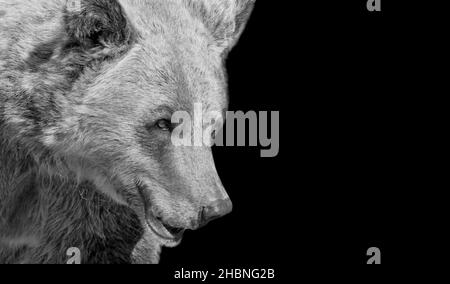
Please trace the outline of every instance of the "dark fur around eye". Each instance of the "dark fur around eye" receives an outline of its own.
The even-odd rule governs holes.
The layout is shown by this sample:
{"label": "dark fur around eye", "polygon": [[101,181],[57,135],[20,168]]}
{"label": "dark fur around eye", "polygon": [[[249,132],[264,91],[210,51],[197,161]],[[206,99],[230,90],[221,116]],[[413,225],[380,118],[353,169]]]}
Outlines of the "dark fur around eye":
{"label": "dark fur around eye", "polygon": [[174,127],[170,120],[164,119],[160,119],[162,120],[158,120],[155,125],[158,129],[165,131],[169,131],[171,132],[174,128]]}

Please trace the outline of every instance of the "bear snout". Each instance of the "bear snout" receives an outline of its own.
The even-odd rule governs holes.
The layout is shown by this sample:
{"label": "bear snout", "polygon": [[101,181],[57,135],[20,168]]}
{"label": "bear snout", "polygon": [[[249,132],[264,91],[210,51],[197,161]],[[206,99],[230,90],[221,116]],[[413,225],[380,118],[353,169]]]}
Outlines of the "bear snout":
{"label": "bear snout", "polygon": [[232,212],[233,208],[233,205],[230,199],[225,199],[223,200],[219,200],[214,202],[210,205],[202,208],[201,215],[200,213],[199,228],[200,228],[205,226],[211,222]]}

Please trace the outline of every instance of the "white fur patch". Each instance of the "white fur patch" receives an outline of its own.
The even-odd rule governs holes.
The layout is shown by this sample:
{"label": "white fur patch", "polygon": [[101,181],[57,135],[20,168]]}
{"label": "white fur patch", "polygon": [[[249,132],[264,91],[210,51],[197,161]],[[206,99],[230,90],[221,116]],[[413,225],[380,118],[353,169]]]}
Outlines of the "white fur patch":
{"label": "white fur patch", "polygon": [[53,146],[56,142],[55,135],[57,131],[57,129],[53,127],[51,128],[45,129],[43,132],[43,136],[41,139],[42,143],[47,146]]}

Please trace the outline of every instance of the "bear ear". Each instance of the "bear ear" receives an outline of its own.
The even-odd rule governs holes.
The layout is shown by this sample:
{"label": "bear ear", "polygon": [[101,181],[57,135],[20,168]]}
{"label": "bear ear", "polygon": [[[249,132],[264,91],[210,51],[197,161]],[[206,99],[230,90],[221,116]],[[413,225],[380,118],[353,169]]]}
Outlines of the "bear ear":
{"label": "bear ear", "polygon": [[129,21],[123,9],[117,0],[67,0],[64,13],[65,30],[70,40],[80,45],[85,48],[90,48],[102,46],[105,47],[117,47],[129,44],[133,38],[133,30]]}
{"label": "bear ear", "polygon": [[256,0],[190,0],[189,4],[198,16],[202,18],[206,26],[210,31],[214,38],[219,49],[226,51],[232,49],[237,42],[245,27],[249,19]]}

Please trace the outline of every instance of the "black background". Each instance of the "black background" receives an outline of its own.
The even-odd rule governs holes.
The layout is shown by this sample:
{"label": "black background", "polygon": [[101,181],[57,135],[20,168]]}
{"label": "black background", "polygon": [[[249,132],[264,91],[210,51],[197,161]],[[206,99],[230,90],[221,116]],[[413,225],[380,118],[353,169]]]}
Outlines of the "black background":
{"label": "black background", "polygon": [[162,263],[212,264],[365,264],[368,258],[365,253],[369,247],[381,248],[384,263],[389,262],[401,254],[395,244],[396,232],[401,223],[392,213],[392,206],[404,188],[401,180],[405,179],[404,159],[407,148],[403,143],[404,123],[402,93],[390,82],[398,79],[400,56],[394,61],[388,56],[396,53],[394,40],[398,42],[394,12],[383,2],[383,11],[371,13],[366,10],[366,1],[308,1],[263,1],[259,0],[240,42],[230,55],[228,63],[231,110],[280,111],[281,119],[280,155],[275,158],[260,158],[259,148],[224,148],[214,149],[217,167],[222,180],[234,203],[234,212],[225,218],[215,221],[200,231],[188,232],[180,248],[163,251]]}
{"label": "black background", "polygon": [[231,264],[276,265],[293,268],[320,264],[332,266],[367,264],[367,248],[378,247],[382,253],[382,263],[394,265],[438,263],[438,254],[444,255],[443,248],[431,232],[431,224],[439,214],[427,218],[431,202],[424,193],[432,187],[433,178],[427,176],[433,164],[427,158],[433,154],[425,140],[431,140],[430,110],[434,107],[428,101],[434,92],[440,93],[436,84],[428,82],[427,73],[432,73],[431,63],[441,61],[434,35],[445,16],[439,15],[443,8],[407,1],[382,1],[382,12],[369,12],[366,7],[367,0],[339,1],[258,1],[246,31],[227,61],[231,102],[230,110],[280,111],[280,152],[277,158],[260,158],[260,148],[215,148],[216,164],[222,180],[234,203],[234,212],[196,232],[188,232],[181,247],[163,251],[162,264]]}

